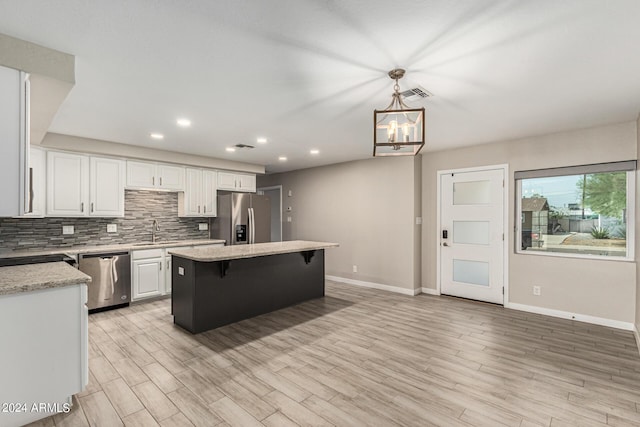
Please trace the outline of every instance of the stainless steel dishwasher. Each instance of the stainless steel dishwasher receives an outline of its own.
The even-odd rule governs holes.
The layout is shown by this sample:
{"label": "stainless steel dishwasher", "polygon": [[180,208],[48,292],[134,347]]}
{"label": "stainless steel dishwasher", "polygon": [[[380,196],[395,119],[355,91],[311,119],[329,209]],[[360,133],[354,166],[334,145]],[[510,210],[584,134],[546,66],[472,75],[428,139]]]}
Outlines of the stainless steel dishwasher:
{"label": "stainless steel dishwasher", "polygon": [[88,299],[87,306],[89,310],[112,308],[119,306],[128,305],[130,301],[131,283],[131,262],[129,252],[116,252],[112,253],[90,254],[80,255],[79,264],[79,270],[92,277],[92,281],[88,285]]}

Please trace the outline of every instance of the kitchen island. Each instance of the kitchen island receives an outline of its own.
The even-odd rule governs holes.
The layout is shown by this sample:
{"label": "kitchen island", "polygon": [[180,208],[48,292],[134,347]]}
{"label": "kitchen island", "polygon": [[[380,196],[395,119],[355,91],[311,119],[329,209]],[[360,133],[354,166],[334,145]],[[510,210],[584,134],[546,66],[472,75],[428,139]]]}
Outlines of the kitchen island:
{"label": "kitchen island", "polygon": [[208,248],[168,251],[172,256],[172,309],[175,324],[193,333],[198,333],[293,305],[307,300],[324,296],[324,249],[339,246],[335,243],[304,241],[288,241]]}

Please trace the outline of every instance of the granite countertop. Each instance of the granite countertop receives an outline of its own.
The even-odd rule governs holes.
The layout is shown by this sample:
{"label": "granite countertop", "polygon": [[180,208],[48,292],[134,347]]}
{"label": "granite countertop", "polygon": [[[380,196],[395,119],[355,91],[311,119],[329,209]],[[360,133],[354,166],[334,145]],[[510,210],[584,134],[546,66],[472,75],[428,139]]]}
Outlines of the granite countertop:
{"label": "granite countertop", "polygon": [[336,243],[305,241],[286,241],[284,242],[276,242],[241,245],[236,245],[213,248],[197,248],[171,251],[169,249],[169,254],[196,261],[203,262],[210,262],[214,261],[256,257],[261,256],[306,251],[340,246]]}
{"label": "granite countertop", "polygon": [[28,292],[37,290],[68,286],[87,283],[91,282],[91,277],[83,273],[64,262],[55,262],[51,263],[45,263],[3,267],[0,267],[0,296],[5,295]]}
{"label": "granite countertop", "polygon": [[226,240],[212,239],[198,239],[196,240],[166,241],[162,241],[154,243],[145,243],[141,242],[137,243],[115,244],[111,245],[93,245],[77,246],[39,250],[17,250],[0,252],[0,258],[11,258],[27,256],[53,255],[60,254],[83,254],[139,250],[162,248],[186,246],[192,246],[214,244],[220,243],[224,244]]}

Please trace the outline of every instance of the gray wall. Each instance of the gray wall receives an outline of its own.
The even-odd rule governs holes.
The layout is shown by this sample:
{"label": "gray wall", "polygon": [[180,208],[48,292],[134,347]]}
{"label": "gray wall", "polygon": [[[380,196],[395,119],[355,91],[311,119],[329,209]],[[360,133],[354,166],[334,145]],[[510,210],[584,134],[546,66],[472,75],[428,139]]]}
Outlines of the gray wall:
{"label": "gray wall", "polygon": [[[419,215],[421,207],[419,202],[420,166],[419,156],[396,158],[380,158],[343,163],[291,172],[258,177],[258,187],[283,185],[283,240],[299,239],[337,242],[341,247],[326,250],[326,274],[357,280],[393,286],[412,290],[420,286],[420,258],[416,248],[420,242],[420,226],[415,225],[414,217]],[[352,273],[352,265],[358,265],[358,273]],[[287,205],[292,207],[291,213],[286,212]],[[287,222],[287,216],[292,216],[292,223]],[[292,190],[292,197],[288,197],[288,190]]]}
{"label": "gray wall", "polygon": [[[0,250],[29,249],[35,250],[83,245],[99,245],[151,241],[151,228],[153,219],[157,219],[161,229],[157,234],[158,238],[164,240],[205,239],[209,237],[208,231],[198,231],[198,223],[208,222],[208,219],[186,218],[178,218],[178,193],[130,190],[125,190],[125,218],[0,218]],[[62,225],[73,225],[75,229],[74,235],[62,235]],[[106,233],[106,224],[117,224],[118,233]]]}
{"label": "gray wall", "polygon": [[[514,213],[515,192],[513,176],[514,171],[636,159],[638,150],[637,133],[637,122],[625,123],[581,130],[431,153],[423,154],[423,215],[425,219],[422,244],[423,258],[422,268],[423,287],[436,289],[437,211],[437,171],[500,164],[509,164],[509,231],[514,229]],[[512,230],[509,236],[509,302],[632,323],[635,319],[636,283],[636,266],[634,262],[578,259],[514,254],[514,234]],[[542,296],[532,296],[532,285],[542,285]]]}

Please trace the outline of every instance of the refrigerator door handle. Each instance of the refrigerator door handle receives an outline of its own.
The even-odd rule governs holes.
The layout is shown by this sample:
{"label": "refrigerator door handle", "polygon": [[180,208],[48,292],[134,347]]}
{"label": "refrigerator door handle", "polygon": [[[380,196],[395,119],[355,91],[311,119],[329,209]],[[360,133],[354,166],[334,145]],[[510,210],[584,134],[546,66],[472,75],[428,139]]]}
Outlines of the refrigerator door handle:
{"label": "refrigerator door handle", "polygon": [[248,243],[253,245],[254,241],[254,230],[255,232],[254,225],[254,213],[253,208],[249,208],[249,236]]}

